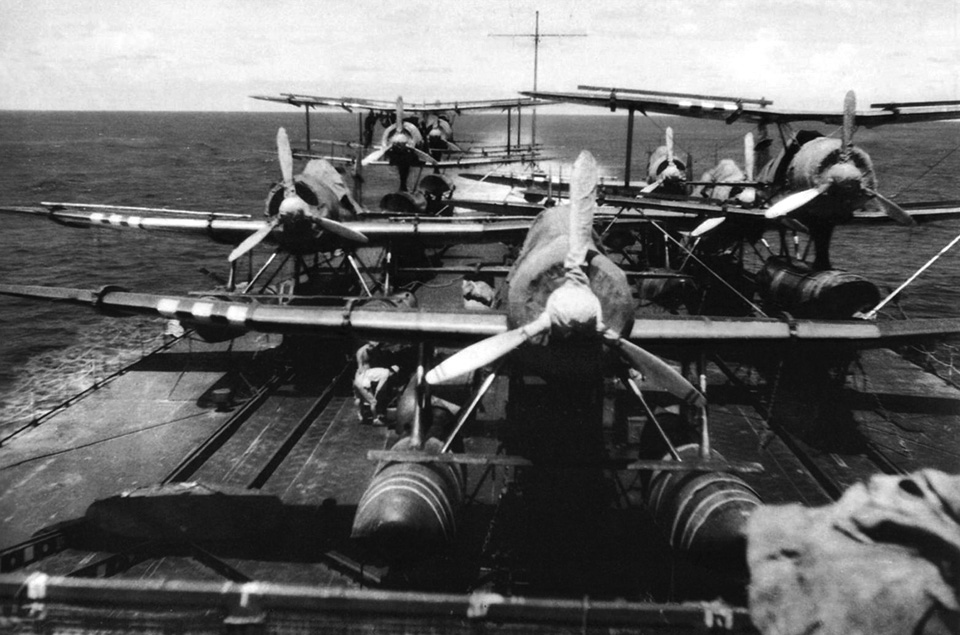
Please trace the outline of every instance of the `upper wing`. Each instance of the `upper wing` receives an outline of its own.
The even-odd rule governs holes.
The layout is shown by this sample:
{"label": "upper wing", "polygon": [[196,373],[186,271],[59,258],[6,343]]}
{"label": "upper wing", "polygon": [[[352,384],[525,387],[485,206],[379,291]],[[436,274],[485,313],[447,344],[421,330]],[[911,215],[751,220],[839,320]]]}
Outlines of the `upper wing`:
{"label": "upper wing", "polygon": [[377,100],[349,97],[328,97],[296,94],[290,93],[283,93],[277,96],[257,95],[250,96],[255,99],[280,103],[284,103],[295,106],[334,107],[343,109],[351,113],[355,109],[360,109],[391,112],[396,110],[396,101]]}
{"label": "upper wing", "polygon": [[505,110],[510,108],[527,107],[554,103],[550,100],[527,97],[528,98],[517,98],[486,100],[460,101],[439,102],[404,105],[405,109],[410,111],[424,113],[453,111],[458,112],[484,110]]}
{"label": "upper wing", "polygon": [[[396,112],[396,101],[379,100],[348,97],[328,97],[286,93],[276,96],[254,95],[250,96],[255,99],[289,104],[295,106],[332,107],[344,109],[351,112],[356,109],[390,112]],[[511,99],[436,102],[428,103],[404,103],[403,107],[404,111],[424,114],[452,111],[459,112],[473,110],[505,110],[509,108],[527,107],[552,103],[548,100],[529,98],[509,98]]]}
{"label": "upper wing", "polygon": [[[613,88],[601,90],[597,89],[574,93],[565,92],[523,91],[524,95],[555,101],[616,109],[621,108],[695,118],[721,120],[730,123],[741,121],[760,124],[781,124],[802,121],[816,121],[833,125],[843,125],[843,110],[811,111],[770,108],[767,100],[751,100],[732,97],[716,97]],[[874,104],[871,109],[856,112],[856,124],[867,127],[887,124],[947,120],[960,118],[960,102],[945,101]]]}
{"label": "upper wing", "polygon": [[[128,292],[110,286],[97,291],[68,288],[0,284],[0,294],[73,303],[88,306],[113,315],[150,315],[176,319],[188,325],[277,333],[307,333],[337,337],[352,334],[365,339],[421,339],[443,344],[460,344],[479,340],[505,332],[508,326],[506,316],[497,312],[369,309],[276,305]],[[960,336],[960,318],[907,320],[892,322],[852,321],[781,320],[770,318],[671,318],[636,319],[628,339],[648,346],[665,345],[689,345],[702,346],[719,343],[767,346],[774,343],[843,345],[858,349],[883,347],[916,341]]]}
{"label": "upper wing", "polygon": [[[166,216],[145,216],[97,211],[86,211],[82,208],[91,206],[60,203],[49,209],[34,207],[1,207],[0,212],[23,213],[46,217],[63,225],[80,228],[95,227],[170,232],[208,239],[227,244],[238,244],[267,225],[267,221],[239,218],[223,218],[218,215],[193,212],[199,216],[188,217]],[[475,219],[467,220],[412,216],[399,216],[388,220],[365,220],[341,222],[345,227],[359,232],[368,238],[367,246],[393,246],[405,244],[434,246],[465,242],[478,243],[506,242],[523,239],[533,219]],[[283,239],[283,228],[275,227],[265,240],[279,245]]]}

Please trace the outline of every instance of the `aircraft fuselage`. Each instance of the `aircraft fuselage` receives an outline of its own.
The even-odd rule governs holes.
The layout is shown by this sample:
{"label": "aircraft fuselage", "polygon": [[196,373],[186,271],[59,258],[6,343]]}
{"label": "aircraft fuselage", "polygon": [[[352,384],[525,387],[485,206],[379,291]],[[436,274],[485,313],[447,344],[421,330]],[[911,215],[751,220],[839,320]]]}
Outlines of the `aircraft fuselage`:
{"label": "aircraft fuselage", "polygon": [[844,222],[849,219],[855,209],[862,207],[868,198],[865,188],[876,189],[876,179],[871,159],[863,150],[855,147],[850,149],[845,159],[841,140],[819,136],[808,141],[795,150],[791,149],[783,150],[761,170],[758,181],[772,184],[777,191],[789,193],[812,188],[825,188],[824,193],[802,208],[796,216],[799,221],[812,217],[830,220],[835,224]]}
{"label": "aircraft fuselage", "polygon": [[[569,249],[569,205],[545,209],[534,222],[501,296],[505,300],[509,327],[515,328],[531,322],[543,313],[550,296],[566,282],[564,261]],[[601,344],[597,332],[562,336],[555,327],[534,344],[518,351],[521,363],[529,367],[531,371],[542,376],[573,376],[596,373],[599,369],[588,360],[597,359]],[[624,333],[632,323],[634,306],[631,288],[623,271],[596,248],[592,240],[588,249],[585,271],[591,292],[599,299],[602,323],[617,333]]]}
{"label": "aircraft fuselage", "polygon": [[661,191],[672,194],[682,194],[686,167],[685,163],[674,155],[672,150],[665,146],[658,146],[651,155],[648,162],[647,179],[650,184],[662,178]]}
{"label": "aircraft fuselage", "polygon": [[861,149],[852,146],[845,152],[840,139],[817,137],[809,140],[798,147],[792,146],[784,150],[761,170],[758,181],[772,184],[774,193],[788,194],[817,189],[821,193],[790,215],[806,226],[815,245],[815,268],[822,270],[830,269],[829,245],[834,227],[850,220],[856,210],[862,208],[871,197],[870,191],[876,190],[876,178],[870,157]]}
{"label": "aircraft fuselage", "polygon": [[309,161],[302,172],[293,178],[297,194],[309,207],[289,214],[281,210],[285,195],[283,183],[279,183],[270,190],[265,201],[265,212],[268,218],[283,215],[280,235],[277,241],[280,247],[289,253],[299,255],[332,250],[342,239],[325,231],[318,221],[322,218],[340,222],[355,220],[353,212],[345,207],[343,200],[349,193],[339,174],[328,162],[321,160]]}

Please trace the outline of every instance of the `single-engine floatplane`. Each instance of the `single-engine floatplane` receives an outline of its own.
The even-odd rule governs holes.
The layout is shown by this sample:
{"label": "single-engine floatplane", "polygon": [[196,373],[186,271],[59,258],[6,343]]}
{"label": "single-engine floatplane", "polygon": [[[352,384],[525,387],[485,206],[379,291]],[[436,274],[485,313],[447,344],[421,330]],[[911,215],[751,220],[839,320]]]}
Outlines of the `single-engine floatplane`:
{"label": "single-engine floatplane", "polygon": [[354,250],[362,246],[383,247],[388,253],[395,249],[437,247],[468,242],[477,243],[521,240],[531,223],[529,218],[478,218],[464,219],[424,217],[404,214],[391,219],[367,212],[351,194],[339,172],[325,159],[311,159],[300,174],[293,174],[293,156],[286,131],[281,127],[276,137],[282,180],[268,192],[264,220],[257,220],[243,215],[181,210],[171,210],[74,203],[46,202],[40,207],[4,207],[0,212],[25,213],[44,216],[57,223],[72,227],[110,228],[178,233],[236,246],[227,257],[231,267],[231,290],[237,261],[262,242],[272,243],[277,251],[245,285],[249,290],[279,255],[298,258],[315,253],[343,253],[343,260],[356,275],[361,286],[367,288]]}
{"label": "single-engine floatplane", "polygon": [[[393,308],[366,306],[329,307],[265,304],[239,298],[225,300],[127,292],[110,286],[98,291],[2,284],[0,294],[81,304],[114,315],[150,315],[178,319],[186,325],[236,334],[251,331],[402,342],[419,346],[420,360],[398,411],[408,433],[391,450],[371,452],[369,457],[385,462],[358,505],[353,535],[381,546],[390,554],[409,554],[441,546],[454,538],[461,480],[458,464],[503,465],[560,470],[585,464],[617,470],[653,470],[647,492],[665,511],[661,514],[675,549],[708,555],[736,550],[744,519],[761,501],[735,473],[757,471],[757,464],[728,461],[711,449],[706,416],[705,353],[761,345],[766,356],[811,349],[836,353],[960,335],[960,319],[883,322],[860,320],[833,321],[759,318],[641,318],[634,315],[634,303],[626,275],[603,252],[592,231],[597,189],[596,164],[587,152],[576,161],[569,204],[544,210],[535,220],[494,308],[487,311]],[[656,389],[692,414],[689,426],[700,442],[683,446],[666,431],[654,449],[623,460],[603,456],[603,442],[597,444],[606,376],[618,377],[641,402],[645,390]],[[467,421],[501,372],[510,379],[504,454],[486,455],[450,452]],[[447,381],[476,374],[476,381],[462,384],[470,396],[446,426],[431,425],[431,393]],[[695,379],[664,361],[661,354],[690,361],[698,367]],[[705,487],[683,488],[676,471],[695,471]],[[455,349],[467,346],[434,366],[434,348]],[[715,505],[717,488],[728,490],[724,504]],[[710,480],[715,471],[732,472],[721,479]],[[563,481],[562,487],[583,482],[579,477]],[[536,485],[548,488],[553,477]]]}

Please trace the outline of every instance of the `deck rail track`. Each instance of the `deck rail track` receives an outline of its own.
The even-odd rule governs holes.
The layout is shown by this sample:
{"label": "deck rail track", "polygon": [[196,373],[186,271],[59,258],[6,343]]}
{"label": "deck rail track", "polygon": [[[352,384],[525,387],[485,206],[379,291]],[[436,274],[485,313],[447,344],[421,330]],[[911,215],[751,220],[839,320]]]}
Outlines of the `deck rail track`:
{"label": "deck rail track", "polygon": [[[165,484],[185,481],[205,462],[209,459],[259,406],[267,397],[275,391],[292,372],[289,368],[275,374],[264,384],[205,441],[193,451],[170,473],[161,482]],[[7,573],[19,570],[55,554],[67,550],[75,540],[71,539],[72,533],[82,529],[83,519],[76,519],[0,551],[0,573]],[[84,565],[67,574],[76,577],[108,577],[125,570],[145,559],[138,549],[137,553],[121,553],[109,555],[92,563]]]}
{"label": "deck rail track", "polygon": [[329,404],[337,391],[343,387],[348,378],[352,376],[353,364],[348,362],[333,378],[323,390],[309,410],[305,413],[253,479],[249,480],[246,489],[260,489],[287,457],[317,418]]}
{"label": "deck rail track", "polygon": [[[294,371],[288,367],[277,372],[266,382],[226,421],[209,437],[182,460],[160,483],[167,484],[186,481],[194,474],[240,429],[242,425],[267,399],[292,378]],[[84,521],[77,519],[40,534],[0,552],[0,573],[12,573],[71,547],[71,532],[81,531]],[[247,483],[247,489],[258,489],[263,486],[293,449],[350,375],[352,365],[348,363],[335,375],[310,408],[253,478]],[[109,554],[92,562],[87,562],[68,573],[67,577],[102,578],[111,577],[147,560],[159,557],[159,544],[150,543],[126,552]],[[249,582],[250,578],[199,546],[190,544],[190,554],[195,560],[233,582]]]}
{"label": "deck rail track", "polygon": [[240,428],[245,421],[262,405],[265,400],[293,376],[293,369],[288,367],[277,372],[265,383],[210,436],[190,453],[161,481],[162,485],[188,481]]}
{"label": "deck rail track", "polygon": [[[292,369],[287,369],[273,377],[227,422],[173,471],[163,483],[181,482],[189,478],[226,442],[267,398],[294,376]],[[336,373],[307,411],[253,478],[248,481],[246,489],[260,489],[281,464],[350,376],[353,366],[348,362],[340,371]],[[110,577],[148,559],[163,558],[162,551],[153,549],[141,554],[131,554],[121,553],[111,554],[84,569],[71,572],[67,577]],[[194,543],[188,543],[190,557],[227,580],[238,583],[252,582],[252,578],[207,550]]]}

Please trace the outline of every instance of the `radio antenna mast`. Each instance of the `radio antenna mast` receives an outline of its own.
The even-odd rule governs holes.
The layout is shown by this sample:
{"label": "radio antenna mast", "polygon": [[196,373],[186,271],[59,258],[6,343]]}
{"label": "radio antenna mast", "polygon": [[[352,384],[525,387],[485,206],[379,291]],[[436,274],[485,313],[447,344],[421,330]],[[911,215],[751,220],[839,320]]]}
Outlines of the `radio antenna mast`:
{"label": "radio antenna mast", "polygon": [[[539,46],[541,38],[582,37],[587,37],[586,33],[541,33],[539,29],[539,11],[535,12],[535,29],[534,33],[520,34],[490,34],[490,37],[521,37],[532,38],[534,42],[534,62],[533,85],[533,91],[536,92],[538,88],[538,68]],[[534,106],[532,110],[531,131],[531,145],[535,145],[536,141],[536,107]]]}

